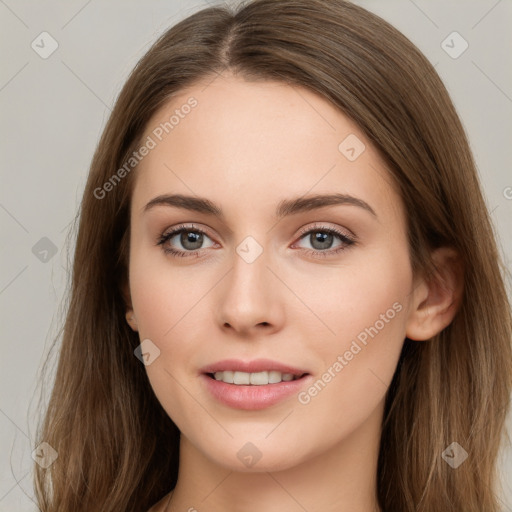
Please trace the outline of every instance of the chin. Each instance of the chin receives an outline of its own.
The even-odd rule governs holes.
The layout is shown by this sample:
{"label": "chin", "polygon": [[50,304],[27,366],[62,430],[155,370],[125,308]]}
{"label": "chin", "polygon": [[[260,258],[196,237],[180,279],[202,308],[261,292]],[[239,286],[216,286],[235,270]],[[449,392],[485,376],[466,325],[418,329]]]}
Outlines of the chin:
{"label": "chin", "polygon": [[273,443],[261,438],[261,442],[256,441],[252,442],[247,440],[241,441],[231,440],[227,445],[224,443],[216,447],[208,446],[203,452],[213,463],[224,468],[234,472],[251,473],[276,472],[289,469],[299,464],[308,458],[305,453],[298,453],[296,443],[292,446],[287,446],[282,442],[276,438]]}

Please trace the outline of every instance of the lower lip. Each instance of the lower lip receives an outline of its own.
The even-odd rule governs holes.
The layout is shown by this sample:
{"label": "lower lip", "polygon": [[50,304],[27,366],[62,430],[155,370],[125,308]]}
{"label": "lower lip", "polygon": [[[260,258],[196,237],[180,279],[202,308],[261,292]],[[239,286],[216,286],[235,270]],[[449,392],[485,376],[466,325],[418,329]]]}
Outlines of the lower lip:
{"label": "lower lip", "polygon": [[297,380],[264,385],[241,385],[229,384],[212,378],[202,373],[201,377],[210,393],[218,400],[224,404],[233,408],[248,410],[260,410],[271,406],[299,392],[311,376],[305,375]]}

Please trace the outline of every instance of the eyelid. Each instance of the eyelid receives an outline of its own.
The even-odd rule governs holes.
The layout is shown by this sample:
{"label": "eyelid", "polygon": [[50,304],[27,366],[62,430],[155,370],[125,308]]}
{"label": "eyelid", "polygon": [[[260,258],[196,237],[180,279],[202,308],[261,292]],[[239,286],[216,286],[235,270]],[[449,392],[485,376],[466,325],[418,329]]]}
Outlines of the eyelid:
{"label": "eyelid", "polygon": [[305,235],[315,231],[330,231],[334,232],[343,237],[354,242],[358,241],[356,235],[346,228],[344,228],[337,226],[331,226],[326,222],[314,222],[313,224],[309,224],[304,226],[300,228],[297,236],[297,240],[301,238]]}
{"label": "eyelid", "polygon": [[[317,221],[312,224],[308,224],[300,228],[296,237],[297,239],[312,231],[317,230],[331,230],[337,232],[345,237],[355,241],[357,238],[351,231],[345,228],[329,226],[329,223]],[[191,231],[198,231],[207,235],[211,238],[215,238],[207,227],[193,223],[182,223],[165,229],[159,237],[163,237],[187,229]]]}
{"label": "eyelid", "polygon": [[[357,238],[350,230],[336,226],[329,226],[328,223],[320,222],[316,222],[300,228],[292,247],[307,235],[316,232],[328,232],[333,234],[340,239],[342,246],[335,249],[319,250],[298,248],[304,252],[323,256],[334,255],[343,250],[358,242]],[[183,223],[166,229],[157,239],[157,245],[162,245],[164,251],[175,255],[188,256],[196,256],[206,248],[202,248],[192,251],[186,251],[179,249],[171,249],[163,247],[166,242],[182,231],[193,231],[201,233],[211,239],[214,245],[218,243],[210,233],[208,228],[198,226],[194,223],[186,224]]]}
{"label": "eyelid", "polygon": [[183,223],[178,225],[165,229],[159,237],[159,238],[167,237],[172,234],[173,235],[185,230],[199,232],[206,235],[213,240],[215,237],[211,233],[209,229],[201,225],[194,223],[187,224]]}
{"label": "eyelid", "polygon": [[208,228],[200,227],[193,223],[188,224],[181,223],[181,224],[167,228],[157,236],[156,245],[161,247],[164,253],[174,256],[180,256],[187,257],[199,255],[205,248],[196,249],[196,250],[187,251],[166,246],[169,241],[181,232],[186,231],[198,232],[208,237],[212,241],[214,246],[218,244],[213,236],[210,235]]}

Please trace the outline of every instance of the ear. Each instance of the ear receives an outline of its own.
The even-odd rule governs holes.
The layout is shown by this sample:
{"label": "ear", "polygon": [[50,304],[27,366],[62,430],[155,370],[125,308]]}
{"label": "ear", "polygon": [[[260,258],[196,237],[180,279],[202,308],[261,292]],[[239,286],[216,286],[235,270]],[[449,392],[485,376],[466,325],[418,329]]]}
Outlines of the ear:
{"label": "ear", "polygon": [[134,331],[138,331],[138,327],[136,318],[133,309],[129,287],[129,284],[126,280],[121,287],[121,291],[124,301],[126,305],[126,312],[125,317],[127,322]]}
{"label": "ear", "polygon": [[413,292],[412,307],[407,321],[406,336],[413,340],[428,340],[440,332],[451,323],[460,306],[462,300],[464,284],[464,271],[461,258],[455,250],[449,247],[442,247],[435,250],[431,255],[435,270],[433,274],[427,277],[422,277]]}

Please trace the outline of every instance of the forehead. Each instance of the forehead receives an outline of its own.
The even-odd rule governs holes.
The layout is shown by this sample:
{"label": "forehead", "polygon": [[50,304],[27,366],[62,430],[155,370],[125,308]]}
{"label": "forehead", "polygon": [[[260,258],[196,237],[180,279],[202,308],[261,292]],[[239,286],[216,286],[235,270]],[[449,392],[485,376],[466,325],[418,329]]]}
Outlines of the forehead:
{"label": "forehead", "polygon": [[375,209],[396,208],[398,197],[383,161],[356,124],[325,99],[308,89],[271,81],[250,82],[233,76],[220,76],[209,82],[198,83],[181,91],[156,112],[146,127],[143,140],[151,139],[153,147],[137,166],[133,202],[137,210],[154,196],[164,193],[181,193],[212,197],[215,202],[228,203],[251,204],[254,210],[273,207],[283,197],[315,193],[338,192],[363,196],[366,201],[376,204]]}

